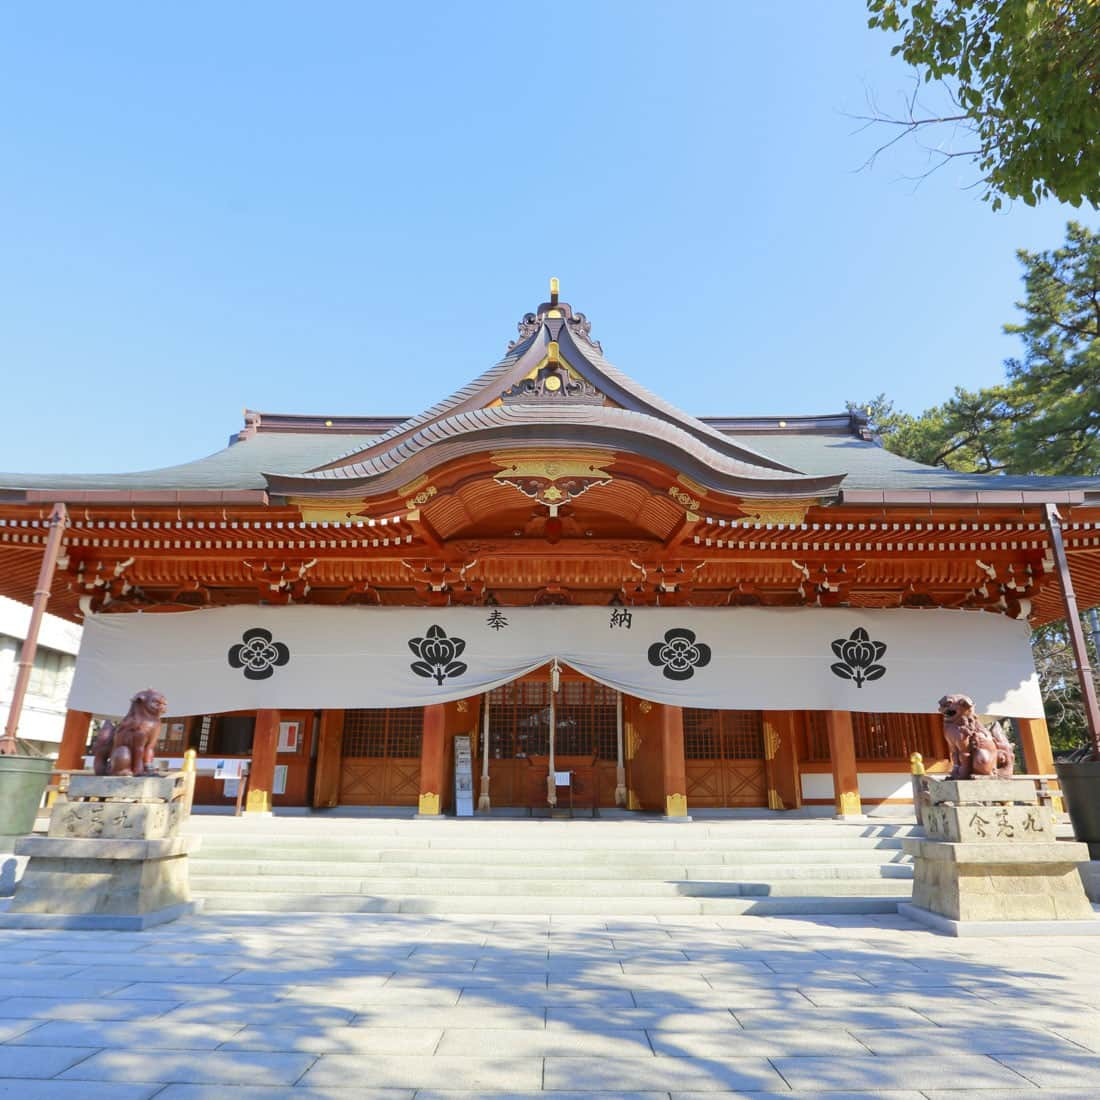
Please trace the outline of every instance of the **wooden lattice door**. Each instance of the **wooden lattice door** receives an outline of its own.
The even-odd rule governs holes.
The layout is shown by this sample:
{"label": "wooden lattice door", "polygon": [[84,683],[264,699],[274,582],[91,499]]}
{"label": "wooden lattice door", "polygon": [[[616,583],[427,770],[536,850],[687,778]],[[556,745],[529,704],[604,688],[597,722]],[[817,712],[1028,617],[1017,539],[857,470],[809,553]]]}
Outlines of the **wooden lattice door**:
{"label": "wooden lattice door", "polygon": [[348,710],[344,715],[340,803],[356,805],[416,805],[419,795],[423,708],[395,708],[386,709]]}
{"label": "wooden lattice door", "polygon": [[[494,806],[538,804],[545,796],[549,749],[550,687],[547,677],[509,683],[489,693],[489,719],[490,792]],[[595,796],[601,805],[614,805],[617,746],[617,695],[614,690],[588,680],[563,679],[555,703],[555,769],[574,771],[576,794],[586,800]]]}
{"label": "wooden lattice door", "polygon": [[685,761],[688,805],[703,808],[767,806],[762,715],[759,711],[708,710],[686,708],[683,713]]}

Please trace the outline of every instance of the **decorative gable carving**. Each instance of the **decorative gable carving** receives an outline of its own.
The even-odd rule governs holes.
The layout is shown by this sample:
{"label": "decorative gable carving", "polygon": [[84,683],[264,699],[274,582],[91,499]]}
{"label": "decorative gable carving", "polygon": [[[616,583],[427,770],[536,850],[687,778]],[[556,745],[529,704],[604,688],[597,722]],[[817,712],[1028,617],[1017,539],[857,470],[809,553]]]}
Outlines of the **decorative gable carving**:
{"label": "decorative gable carving", "polygon": [[554,404],[566,402],[573,404],[603,405],[607,403],[603,394],[593,385],[562,361],[546,363],[526,378],[522,379],[501,395],[502,404]]}

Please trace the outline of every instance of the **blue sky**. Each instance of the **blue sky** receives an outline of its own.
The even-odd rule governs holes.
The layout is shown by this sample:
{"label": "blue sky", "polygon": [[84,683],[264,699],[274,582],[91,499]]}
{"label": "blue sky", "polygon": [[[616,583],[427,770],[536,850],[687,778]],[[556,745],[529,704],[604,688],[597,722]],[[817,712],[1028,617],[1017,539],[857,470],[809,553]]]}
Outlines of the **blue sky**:
{"label": "blue sky", "polygon": [[544,299],[549,275],[560,277],[563,298],[588,315],[610,361],[693,413],[719,415],[826,412],[884,390],[912,412],[945,399],[954,387],[993,384],[1019,341],[1000,332],[1022,292],[1015,249],[1056,247],[1071,216],[1095,225],[1095,217],[1054,205],[992,213],[960,161],[915,187],[924,159],[912,145],[884,157],[871,172],[858,170],[880,135],[853,134],[869,88],[892,107],[912,81],[856,0],[768,2],[407,3],[250,3],[122,4],[5,5],[0,27],[0,470],[115,471],[171,464],[217,450],[241,423],[241,409],[330,413],[417,413],[498,359],[522,314]]}

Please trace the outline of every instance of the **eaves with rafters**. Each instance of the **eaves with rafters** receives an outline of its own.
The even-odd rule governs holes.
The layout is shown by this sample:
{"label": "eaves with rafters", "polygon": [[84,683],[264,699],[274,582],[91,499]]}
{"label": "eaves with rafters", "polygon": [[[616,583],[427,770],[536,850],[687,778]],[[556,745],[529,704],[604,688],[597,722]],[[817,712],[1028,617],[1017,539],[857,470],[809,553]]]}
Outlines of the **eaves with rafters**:
{"label": "eaves with rafters", "polygon": [[52,504],[69,506],[62,556],[53,584],[51,610],[75,619],[85,609],[125,612],[242,604],[535,605],[546,603],[720,606],[970,607],[1046,622],[1063,615],[1046,517],[1049,504],[1060,511],[1071,574],[1081,606],[1100,604],[1100,479],[965,475],[908,461],[879,447],[858,415],[787,417],[691,416],[643,388],[606,360],[587,319],[554,294],[525,318],[502,359],[446,399],[411,418],[246,413],[244,427],[223,451],[177,467],[111,475],[0,474],[0,594],[31,599]]}

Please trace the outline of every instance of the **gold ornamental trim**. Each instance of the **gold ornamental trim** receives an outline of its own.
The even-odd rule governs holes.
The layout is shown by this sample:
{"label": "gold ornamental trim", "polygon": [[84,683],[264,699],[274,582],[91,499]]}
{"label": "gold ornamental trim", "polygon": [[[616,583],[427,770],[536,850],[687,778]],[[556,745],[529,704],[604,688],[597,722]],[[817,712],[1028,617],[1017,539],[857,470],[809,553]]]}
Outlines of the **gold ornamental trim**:
{"label": "gold ornamental trim", "polygon": [[288,498],[290,504],[299,509],[304,522],[345,522],[359,515],[366,502],[357,499],[313,497],[292,497]]}
{"label": "gold ornamental trim", "polygon": [[[497,452],[490,455],[490,460],[511,478],[524,477],[542,478],[552,482],[566,477],[597,477],[610,481],[611,477],[606,468],[615,458],[602,451],[588,451],[578,450],[569,452],[529,451]],[[496,480],[502,480],[501,474],[496,474]]]}
{"label": "gold ornamental trim", "polygon": [[423,474],[404,485],[398,488],[397,493],[401,496],[409,495],[428,483],[430,478],[429,474]]}
{"label": "gold ornamental trim", "polygon": [[747,514],[729,520],[731,526],[747,526],[756,524],[791,525],[802,524],[809,509],[818,503],[817,498],[743,500],[739,506]]}

